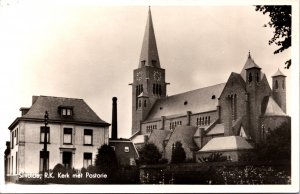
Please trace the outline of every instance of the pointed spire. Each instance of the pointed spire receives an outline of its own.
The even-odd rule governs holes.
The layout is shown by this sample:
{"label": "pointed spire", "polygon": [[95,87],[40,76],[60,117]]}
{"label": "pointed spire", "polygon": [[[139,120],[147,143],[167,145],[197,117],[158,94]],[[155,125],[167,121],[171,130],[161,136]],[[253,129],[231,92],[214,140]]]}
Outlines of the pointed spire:
{"label": "pointed spire", "polygon": [[244,80],[246,80],[246,70],[252,68],[262,69],[254,62],[254,61],[251,56],[250,50],[249,49],[247,61],[246,62],[241,72],[242,73],[240,73]]}
{"label": "pointed spire", "polygon": [[144,66],[150,66],[159,67],[160,69],[160,64],[158,52],[156,42],[155,36],[152,19],[150,6],[149,5],[148,16],[148,17],[145,30],[143,42],[141,52],[139,64],[139,68],[143,67]]}
{"label": "pointed spire", "polygon": [[280,76],[287,77],[280,71],[279,67],[277,71],[272,77],[275,77]]}

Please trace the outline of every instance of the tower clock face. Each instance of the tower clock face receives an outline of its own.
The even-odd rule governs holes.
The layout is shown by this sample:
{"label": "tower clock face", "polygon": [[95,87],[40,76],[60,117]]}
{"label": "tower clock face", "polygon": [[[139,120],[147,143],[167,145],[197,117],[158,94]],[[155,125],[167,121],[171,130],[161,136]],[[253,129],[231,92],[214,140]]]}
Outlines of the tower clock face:
{"label": "tower clock face", "polygon": [[161,72],[155,71],[153,75],[154,79],[154,80],[159,81],[161,81]]}
{"label": "tower clock face", "polygon": [[137,72],[136,76],[136,80],[139,81],[143,80],[142,79],[142,75],[143,77],[142,72]]}

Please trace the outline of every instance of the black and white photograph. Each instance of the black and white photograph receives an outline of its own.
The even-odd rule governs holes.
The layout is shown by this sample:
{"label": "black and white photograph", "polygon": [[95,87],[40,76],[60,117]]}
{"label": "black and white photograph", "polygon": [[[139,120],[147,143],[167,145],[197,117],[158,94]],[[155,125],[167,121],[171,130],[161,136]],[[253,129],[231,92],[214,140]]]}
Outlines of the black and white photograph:
{"label": "black and white photograph", "polygon": [[299,0],[251,1],[150,1],[102,1],[0,0],[0,63],[2,68],[0,78],[1,95],[0,150],[2,154],[1,164],[0,192],[10,193],[29,192],[88,192],[93,193],[126,192],[200,193],[219,192],[299,192]]}

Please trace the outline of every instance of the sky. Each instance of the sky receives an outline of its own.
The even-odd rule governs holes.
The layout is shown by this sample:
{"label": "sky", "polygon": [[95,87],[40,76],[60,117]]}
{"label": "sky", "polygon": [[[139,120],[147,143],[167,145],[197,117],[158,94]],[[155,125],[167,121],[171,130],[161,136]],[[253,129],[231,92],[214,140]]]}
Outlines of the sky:
{"label": "sky", "polygon": [[[107,122],[111,123],[112,97],[118,97],[118,133],[119,137],[129,138],[131,134],[131,88],[129,84],[133,82],[133,70],[137,69],[147,17],[148,5],[151,5],[152,16],[161,65],[166,71],[166,82],[172,83],[167,87],[167,94],[171,95],[212,85],[226,82],[231,72],[240,73],[246,61],[249,50],[253,59],[262,69],[271,85],[271,77],[279,68],[287,77],[287,113],[298,118],[299,97],[299,61],[299,20],[293,19],[293,25],[298,26],[293,32],[293,48],[276,55],[272,54],[278,47],[267,43],[273,35],[273,29],[264,26],[269,20],[268,16],[256,11],[254,5],[260,1],[247,1],[247,5],[239,3],[224,3],[225,1],[211,1],[215,6],[203,5],[209,1],[166,1],[162,3],[158,1],[128,1],[104,3],[97,1],[66,1],[0,0],[0,62],[1,66],[0,77],[0,84],[1,96],[0,104],[1,154],[5,148],[5,141],[9,140],[9,132],[8,127],[17,117],[21,116],[20,107],[31,107],[32,95],[41,95],[76,98],[82,98],[97,113],[99,117]],[[289,70],[284,69],[284,62],[292,57],[294,63]],[[273,4],[284,4],[298,1],[272,1]],[[293,18],[299,17],[298,5],[293,11]]]}
{"label": "sky", "polygon": [[[2,5],[0,15],[0,63],[2,68],[0,77],[1,99],[1,120],[0,127],[3,132],[3,139],[9,140],[8,126],[21,114],[19,107],[30,107],[32,95],[41,95],[76,98],[82,98],[98,115],[102,119],[109,123],[111,122],[112,97],[116,96],[118,100],[118,133],[119,137],[129,138],[131,134],[131,88],[128,84],[133,83],[133,70],[137,69],[147,17],[148,8],[147,4],[131,6],[119,5],[110,5],[75,3],[41,3],[37,1],[33,4],[15,0],[9,5]],[[262,26],[270,20],[268,16],[256,11],[254,6],[246,5],[241,6],[233,5],[219,6],[181,5],[175,4],[159,5],[153,4],[151,9],[158,50],[162,68],[166,69],[166,82],[172,83],[167,87],[167,94],[171,95],[224,82],[228,79],[231,72],[240,73],[250,51],[252,57],[266,75],[271,86],[271,75],[275,73],[278,68],[287,76],[288,98],[291,94],[292,73],[297,67],[293,64],[290,70],[284,69],[284,62],[291,57],[291,49],[276,55],[272,54],[277,46],[268,44],[268,40],[273,36],[273,29]],[[288,114],[292,109],[288,100]]]}
{"label": "sky", "polygon": [[[111,122],[112,97],[116,96],[118,100],[118,128],[120,137],[131,137],[131,88],[128,84],[133,82],[133,69],[137,68],[147,18],[148,6],[110,6],[67,4],[39,4],[35,6],[29,6],[20,2],[5,8],[2,13],[1,28],[1,65],[6,68],[1,71],[2,104],[3,118],[0,126],[4,131],[20,114],[19,107],[31,107],[32,95],[41,95],[76,98],[83,98],[99,116],[107,122]],[[270,20],[268,16],[255,11],[255,6],[152,6],[151,9],[159,54],[162,68],[166,69],[166,81],[170,83],[166,93],[170,95],[216,84],[226,82],[231,72],[240,72],[246,61],[249,50],[253,59],[267,75],[270,83],[272,75],[280,68],[283,73],[288,76],[287,84],[292,70],[285,70],[283,64],[291,55],[290,49],[278,55],[274,55],[275,45],[268,45],[268,41],[272,36],[273,30],[262,26]],[[8,138],[8,131],[4,135]]]}

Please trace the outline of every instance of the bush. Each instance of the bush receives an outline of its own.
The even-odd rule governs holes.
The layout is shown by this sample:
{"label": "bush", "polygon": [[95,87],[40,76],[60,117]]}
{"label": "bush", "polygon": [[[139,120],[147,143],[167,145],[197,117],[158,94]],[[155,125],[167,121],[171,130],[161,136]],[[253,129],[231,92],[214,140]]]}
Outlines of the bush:
{"label": "bush", "polygon": [[68,171],[66,169],[62,164],[58,163],[58,165],[57,163],[53,169],[53,174],[56,179],[57,177],[59,172],[60,173],[64,174]]}
{"label": "bush", "polygon": [[222,155],[222,153],[216,152],[217,153],[213,153],[209,155],[210,156],[204,158],[204,161],[207,162],[222,162],[227,161],[227,157]]}
{"label": "bush", "polygon": [[171,163],[180,163],[184,162],[186,158],[186,154],[182,146],[182,143],[179,141],[178,140],[175,144],[175,146],[172,150]]}
{"label": "bush", "polygon": [[159,151],[157,147],[152,143],[146,143],[139,151],[139,157],[140,155],[139,163],[143,165],[146,164],[157,164],[159,163],[159,159],[163,156],[162,155]]}
{"label": "bush", "polygon": [[98,150],[98,152],[96,156],[95,164],[96,172],[101,173],[103,173],[107,174],[108,178],[104,180],[108,183],[116,183],[118,176],[118,168],[119,170],[118,161],[114,150],[111,146],[104,144]]}
{"label": "bush", "polygon": [[266,141],[261,143],[257,145],[257,154],[259,159],[262,160],[266,161],[287,160],[291,160],[291,127],[289,123],[285,122],[278,127],[272,131],[267,132]]}

